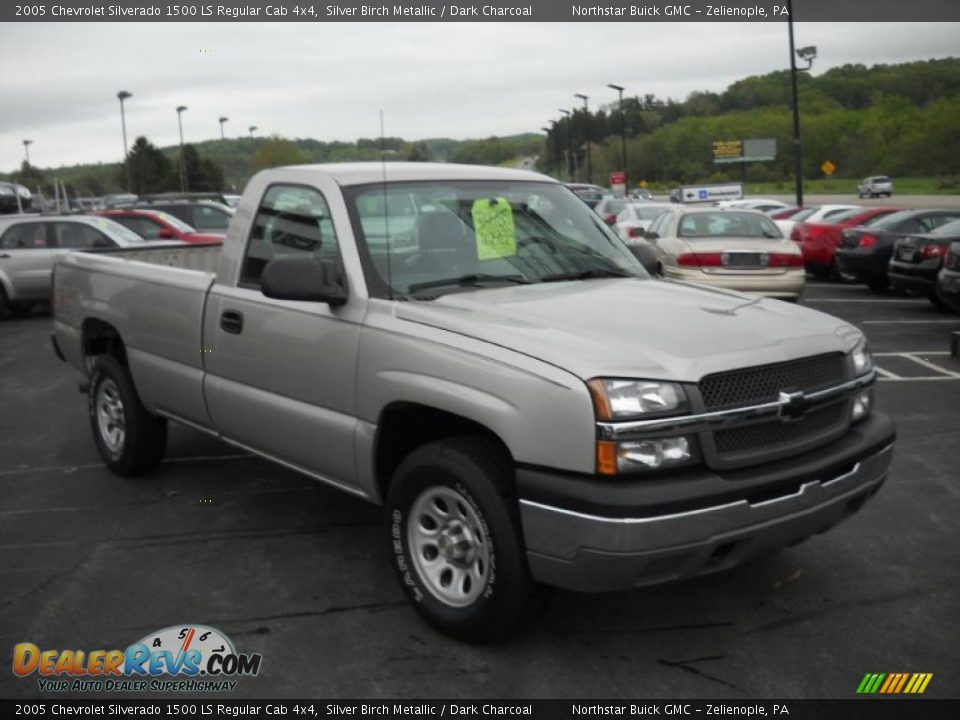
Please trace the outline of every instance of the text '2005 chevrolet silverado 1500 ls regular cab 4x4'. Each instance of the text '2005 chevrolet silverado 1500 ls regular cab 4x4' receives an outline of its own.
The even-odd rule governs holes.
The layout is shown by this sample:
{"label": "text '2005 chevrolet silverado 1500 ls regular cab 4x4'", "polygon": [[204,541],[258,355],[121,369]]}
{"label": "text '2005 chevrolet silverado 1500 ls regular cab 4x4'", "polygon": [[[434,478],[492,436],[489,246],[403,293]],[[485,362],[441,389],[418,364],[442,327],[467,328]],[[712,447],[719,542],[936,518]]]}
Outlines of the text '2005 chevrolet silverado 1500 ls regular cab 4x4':
{"label": "text '2005 chevrolet silverado 1500 ls regular cab 4x4'", "polygon": [[880,487],[889,470],[894,432],[890,419],[871,410],[875,371],[862,333],[834,317],[783,302],[651,278],[623,243],[573,193],[549,178],[532,172],[453,165],[391,163],[288,167],[264,171],[250,181],[222,247],[181,248],[186,267],[169,267],[113,254],[68,254],[58,259],[55,275],[55,346],[62,357],[87,376],[91,428],[102,459],[119,475],[136,475],[155,468],[163,456],[167,419],[188,424],[386,508],[385,544],[406,594],[431,624],[459,638],[478,640],[501,636],[527,614],[548,585],[586,591],[628,588],[718,571],[827,529],[854,512]]}

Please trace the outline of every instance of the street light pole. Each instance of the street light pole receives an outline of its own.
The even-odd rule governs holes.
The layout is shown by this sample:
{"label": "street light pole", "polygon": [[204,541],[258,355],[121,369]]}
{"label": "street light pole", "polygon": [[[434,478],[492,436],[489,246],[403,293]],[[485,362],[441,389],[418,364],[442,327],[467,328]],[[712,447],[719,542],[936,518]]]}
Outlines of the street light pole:
{"label": "street light pole", "polygon": [[29,167],[30,163],[29,150],[29,145],[33,143],[33,141],[29,139],[25,139],[22,141],[25,149],[26,159],[26,163]]}
{"label": "street light pole", "polygon": [[222,116],[219,119],[221,135],[221,140],[225,140],[224,129],[224,124],[230,119]]}
{"label": "street light pole", "polygon": [[117,97],[120,103],[124,152],[124,160],[126,179],[126,189],[130,193],[132,183],[128,155],[128,146],[125,122],[125,118],[124,101],[133,95],[126,91],[121,91],[117,93]]}
{"label": "street light pole", "polygon": [[566,116],[567,120],[567,146],[568,144],[567,155],[565,161],[565,167],[568,179],[573,181],[572,173],[570,169],[571,160],[573,152],[572,135],[572,116],[571,111],[560,107],[559,112]]}
{"label": "street light pole", "polygon": [[575,93],[574,96],[584,101],[585,122],[586,152],[587,168],[587,182],[592,184],[592,169],[590,143],[590,118],[588,106],[588,96],[579,93]]}
{"label": "street light pole", "polygon": [[627,177],[626,137],[626,133],[625,116],[623,104],[623,97],[624,87],[614,84],[608,84],[608,87],[618,92],[619,96],[619,110],[621,117],[621,152],[622,168],[625,178],[625,189],[629,190],[629,181]]}
{"label": "street light pole", "polygon": [[181,188],[181,192],[187,192],[187,182],[184,159],[184,148],[182,122],[182,113],[189,108],[186,106],[178,106],[176,109],[178,117],[179,135],[180,142],[179,149],[180,182]]}
{"label": "street light pole", "polygon": [[250,134],[250,137],[253,138],[254,134],[254,133],[258,128],[258,127],[254,125],[250,125],[248,129]]}
{"label": "street light pole", "polygon": [[799,207],[803,206],[802,150],[800,131],[800,123],[798,89],[798,70],[796,62],[797,56],[808,64],[800,70],[810,70],[817,53],[817,48],[813,46],[803,47],[796,51],[794,36],[792,4],[792,0],[787,0],[789,47],[790,55],[793,128],[794,166],[796,203]]}
{"label": "street light pole", "polygon": [[546,135],[546,142],[545,140],[547,155],[547,163],[546,167],[548,173],[552,163],[552,159],[551,144],[550,135],[551,129],[546,127],[541,127],[541,129]]}

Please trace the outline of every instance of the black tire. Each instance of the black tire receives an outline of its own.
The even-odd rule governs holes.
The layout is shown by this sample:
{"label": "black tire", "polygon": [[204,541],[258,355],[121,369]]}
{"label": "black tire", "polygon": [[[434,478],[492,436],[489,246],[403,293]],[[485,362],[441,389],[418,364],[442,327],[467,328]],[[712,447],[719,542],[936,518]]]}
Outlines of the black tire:
{"label": "black tire", "polygon": [[865,282],[868,288],[876,292],[882,292],[888,289],[890,283],[888,276],[881,276],[869,276],[865,278]]}
{"label": "black tire", "polygon": [[831,275],[830,269],[826,267],[818,265],[811,265],[807,267],[808,272],[814,276],[817,280],[826,280],[830,279]]}
{"label": "black tire", "polygon": [[[165,419],[152,415],[143,407],[128,370],[115,357],[104,355],[98,358],[90,377],[88,405],[91,427],[99,453],[110,470],[120,476],[132,477],[149,473],[158,466],[164,455],[167,436],[167,424]],[[112,417],[112,428],[116,431],[119,418],[119,434],[110,435],[111,420],[107,417]]]}
{"label": "black tire", "polygon": [[[528,569],[515,493],[513,462],[496,442],[482,437],[460,437],[430,443],[415,450],[402,461],[392,479],[386,502],[389,540],[393,553],[393,564],[405,593],[423,618],[441,632],[467,642],[491,642],[502,638],[521,622],[543,608],[547,591],[532,580]],[[411,534],[419,534],[424,543],[418,557],[411,545]],[[425,563],[437,569],[435,579],[426,578]],[[469,552],[465,558],[449,558],[445,553]],[[448,519],[444,521],[440,506],[446,504]],[[442,592],[456,596],[450,601],[440,596]],[[436,543],[424,538],[432,533]],[[481,582],[470,581],[479,574]]]}
{"label": "black tire", "polygon": [[948,309],[945,302],[942,300],[936,290],[934,290],[926,296],[930,301],[937,309],[942,310],[946,310]]}
{"label": "black tire", "polygon": [[0,286],[0,320],[4,319],[6,315],[9,308],[9,304],[6,293],[1,284]]}

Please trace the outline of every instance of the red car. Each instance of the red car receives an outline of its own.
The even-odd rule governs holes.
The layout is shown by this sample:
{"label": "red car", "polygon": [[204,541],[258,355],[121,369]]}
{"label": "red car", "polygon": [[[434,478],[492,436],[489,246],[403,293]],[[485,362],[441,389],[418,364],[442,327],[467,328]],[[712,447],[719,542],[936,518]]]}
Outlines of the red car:
{"label": "red car", "polygon": [[148,240],[180,240],[185,242],[199,244],[222,243],[225,237],[223,234],[205,233],[199,233],[191,226],[179,219],[165,212],[148,209],[113,209],[101,211],[96,214],[110,219],[128,228]]}
{"label": "red car", "polygon": [[870,207],[851,210],[832,217],[827,221],[809,223],[799,222],[792,228],[791,239],[799,243],[807,271],[822,279],[832,278],[836,279],[841,276],[835,258],[835,250],[841,244],[844,228],[867,226],[887,215],[894,213],[898,209],[886,207]]}

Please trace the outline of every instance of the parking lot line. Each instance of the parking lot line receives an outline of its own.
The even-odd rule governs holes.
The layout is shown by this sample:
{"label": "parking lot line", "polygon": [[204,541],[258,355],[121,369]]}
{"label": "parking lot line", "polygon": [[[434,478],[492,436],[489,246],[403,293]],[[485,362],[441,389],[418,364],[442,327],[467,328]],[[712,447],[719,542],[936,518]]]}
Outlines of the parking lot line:
{"label": "parking lot line", "polygon": [[884,298],[871,298],[867,299],[851,298],[804,298],[804,302],[813,302],[830,303],[834,302],[855,303],[917,303],[921,304],[930,302],[925,299],[903,298],[896,299]]}
{"label": "parking lot line", "polygon": [[910,354],[903,354],[903,357],[907,358],[927,368],[955,378],[960,378],[960,373],[955,372],[937,365],[936,364]]}
{"label": "parking lot line", "polygon": [[888,352],[872,353],[874,358],[881,357],[898,357],[912,355],[948,356],[952,353],[948,351],[934,350],[936,351],[914,351],[892,352]]}
{"label": "parking lot line", "polygon": [[874,367],[878,373],[884,377],[879,379],[904,379],[898,375],[883,368],[878,366]]}
{"label": "parking lot line", "polygon": [[862,324],[880,325],[897,324],[950,324],[960,326],[960,318],[955,319],[941,319],[919,320],[866,320],[862,321]]}

